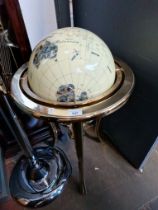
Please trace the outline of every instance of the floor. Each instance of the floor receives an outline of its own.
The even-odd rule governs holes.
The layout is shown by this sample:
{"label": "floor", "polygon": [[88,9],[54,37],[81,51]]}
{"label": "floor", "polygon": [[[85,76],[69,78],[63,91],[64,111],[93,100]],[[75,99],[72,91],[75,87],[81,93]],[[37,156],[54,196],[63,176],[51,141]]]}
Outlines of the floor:
{"label": "floor", "polygon": [[[146,164],[143,173],[135,169],[107,142],[104,144],[99,143],[85,136],[84,143],[85,176],[88,194],[85,197],[78,193],[78,174],[77,161],[74,146],[74,140],[69,140],[64,142],[60,142],[59,146],[64,149],[68,156],[72,166],[73,172],[63,193],[54,201],[48,205],[38,209],[45,210],[114,210],[158,210],[158,152],[155,150]],[[0,210],[27,210],[28,208],[23,207],[18,204],[9,197],[6,201],[0,203]],[[15,159],[7,159],[6,162],[8,178],[15,163]]]}

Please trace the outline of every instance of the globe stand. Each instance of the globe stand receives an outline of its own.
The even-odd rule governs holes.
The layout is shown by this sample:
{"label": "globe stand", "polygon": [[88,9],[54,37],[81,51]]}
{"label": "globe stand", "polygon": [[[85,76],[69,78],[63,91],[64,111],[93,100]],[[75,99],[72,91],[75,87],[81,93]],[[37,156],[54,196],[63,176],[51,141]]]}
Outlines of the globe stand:
{"label": "globe stand", "polygon": [[43,118],[53,122],[55,120],[59,123],[72,123],[75,140],[76,151],[78,159],[78,163],[80,180],[80,188],[83,194],[85,194],[86,190],[84,178],[83,147],[83,138],[82,131],[83,133],[82,123],[89,120],[100,117],[100,119],[114,112],[123,106],[127,101],[132,92],[134,85],[134,76],[132,70],[125,63],[118,59],[115,59],[116,69],[116,79],[114,85],[102,96],[95,100],[88,102],[89,103],[84,102],[76,103],[75,106],[64,104],[66,106],[61,106],[61,104],[49,102],[44,100],[32,92],[32,91],[28,85],[27,74],[27,64],[24,64],[15,74],[12,80],[11,88],[12,96],[19,107],[26,112],[38,118]]}

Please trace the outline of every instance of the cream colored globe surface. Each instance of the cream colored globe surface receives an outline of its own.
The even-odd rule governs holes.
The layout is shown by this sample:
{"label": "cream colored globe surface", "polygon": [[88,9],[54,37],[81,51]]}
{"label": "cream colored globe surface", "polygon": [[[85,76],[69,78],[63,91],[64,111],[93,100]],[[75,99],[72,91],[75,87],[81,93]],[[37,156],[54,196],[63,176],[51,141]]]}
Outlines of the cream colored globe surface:
{"label": "cream colored globe surface", "polygon": [[67,102],[71,102],[82,101],[95,98],[102,94],[112,86],[114,82],[115,78],[115,67],[114,60],[110,51],[106,44],[98,36],[91,32],[87,30],[75,27],[68,27],[66,28],[59,29],[53,32],[47,37],[38,44],[33,51],[29,61],[28,72],[28,80],[31,90],[36,94],[42,98],[50,101]]}

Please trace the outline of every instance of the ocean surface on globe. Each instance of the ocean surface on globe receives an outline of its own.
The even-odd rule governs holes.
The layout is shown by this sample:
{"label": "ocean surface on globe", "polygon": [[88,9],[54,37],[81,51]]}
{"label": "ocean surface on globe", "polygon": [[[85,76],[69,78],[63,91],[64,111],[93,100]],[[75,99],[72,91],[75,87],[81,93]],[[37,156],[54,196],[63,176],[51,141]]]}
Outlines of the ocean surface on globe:
{"label": "ocean surface on globe", "polygon": [[30,58],[28,68],[28,82],[30,87],[34,93],[43,99],[48,100],[53,102],[54,101],[66,103],[71,102],[81,102],[87,100],[92,100],[106,92],[113,85],[115,78],[115,67],[114,60],[111,53],[109,49],[102,39],[93,33],[87,30],[81,28],[73,27],[68,27],[66,28],[59,29],[53,32],[47,37],[38,44],[33,51]]}

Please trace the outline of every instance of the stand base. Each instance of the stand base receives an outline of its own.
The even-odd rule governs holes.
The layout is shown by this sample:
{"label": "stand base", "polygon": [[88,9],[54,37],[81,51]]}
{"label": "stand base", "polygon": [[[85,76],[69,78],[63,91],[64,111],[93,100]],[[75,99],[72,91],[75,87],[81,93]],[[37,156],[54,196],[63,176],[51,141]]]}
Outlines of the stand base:
{"label": "stand base", "polygon": [[[46,180],[50,180],[45,182],[45,176],[40,180],[33,180],[30,175],[31,171],[30,167],[29,160],[25,157],[20,158],[13,171],[10,180],[10,191],[13,198],[18,202],[24,206],[33,207],[40,207],[44,205],[49,203],[60,195],[63,190],[66,183],[67,179],[71,174],[71,166],[68,160],[63,151],[58,148],[42,147],[34,149],[35,155],[38,159],[45,167],[47,171],[47,176]],[[41,189],[45,189],[42,192]],[[46,187],[44,186],[49,185]]]}

